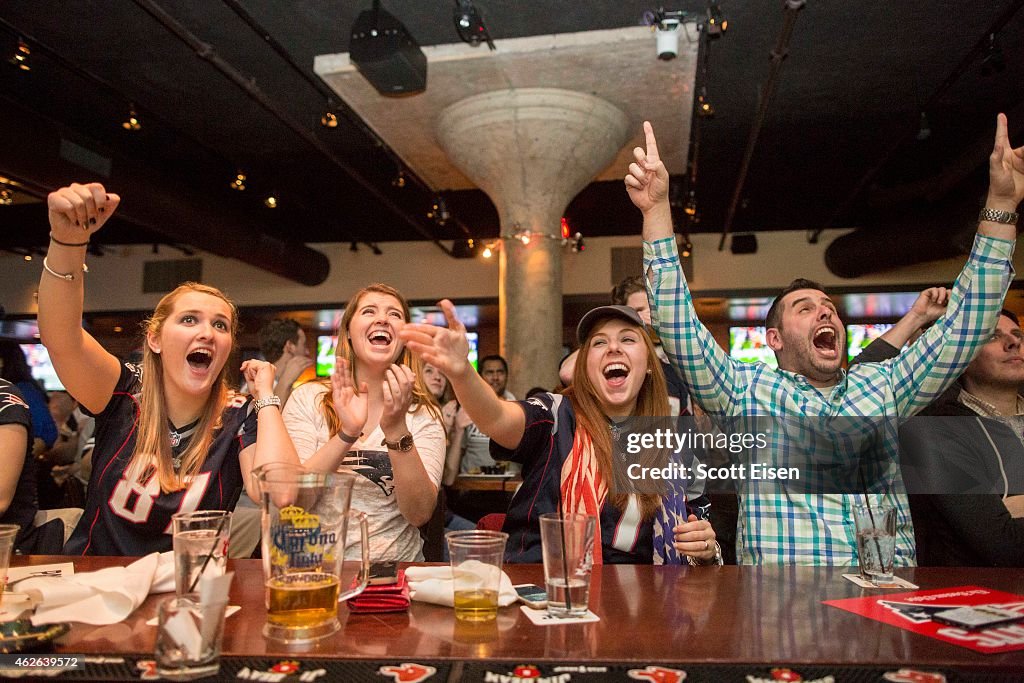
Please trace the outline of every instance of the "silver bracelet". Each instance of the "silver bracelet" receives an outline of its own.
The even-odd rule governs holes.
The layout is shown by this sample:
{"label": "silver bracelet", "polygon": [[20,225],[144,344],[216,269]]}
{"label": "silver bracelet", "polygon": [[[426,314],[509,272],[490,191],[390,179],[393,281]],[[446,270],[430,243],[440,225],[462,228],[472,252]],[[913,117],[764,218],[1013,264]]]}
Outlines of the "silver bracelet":
{"label": "silver bracelet", "polygon": [[[44,271],[57,278],[69,282],[75,280],[76,278],[75,274],[71,273],[60,273],[55,271],[49,267],[46,256],[43,260]],[[82,267],[82,273],[88,273],[89,271],[87,265],[83,262]]]}
{"label": "silver bracelet", "polygon": [[1016,212],[986,208],[981,209],[979,216],[979,222],[987,221],[992,222],[1009,225],[1016,225],[1020,215]]}

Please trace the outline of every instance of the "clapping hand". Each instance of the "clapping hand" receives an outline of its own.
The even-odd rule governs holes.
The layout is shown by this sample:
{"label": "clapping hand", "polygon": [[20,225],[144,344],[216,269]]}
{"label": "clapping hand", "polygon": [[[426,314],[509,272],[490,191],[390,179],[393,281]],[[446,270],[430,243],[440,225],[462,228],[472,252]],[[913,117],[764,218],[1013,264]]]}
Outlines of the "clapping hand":
{"label": "clapping hand", "polygon": [[331,377],[333,406],[341,426],[341,430],[346,436],[353,437],[360,436],[367,420],[368,412],[367,400],[368,388],[365,382],[361,383],[358,392],[355,387],[348,361],[342,357],[338,357]]}
{"label": "clapping hand", "polygon": [[275,366],[268,362],[256,359],[245,360],[241,367],[241,371],[245,380],[253,395],[257,398],[264,398],[272,395],[275,372]]}

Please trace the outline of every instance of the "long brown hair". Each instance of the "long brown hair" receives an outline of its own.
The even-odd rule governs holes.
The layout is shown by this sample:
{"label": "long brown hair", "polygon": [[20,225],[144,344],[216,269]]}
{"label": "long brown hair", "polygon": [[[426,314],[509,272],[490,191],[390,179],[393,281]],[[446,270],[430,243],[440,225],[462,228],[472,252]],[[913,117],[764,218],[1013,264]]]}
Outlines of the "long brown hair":
{"label": "long brown hair", "polygon": [[[595,387],[588,374],[588,356],[594,336],[606,318],[593,324],[589,334],[581,346],[575,367],[572,385],[564,392],[572,403],[577,419],[577,434],[583,429],[583,438],[591,442],[602,476],[608,481],[613,481],[612,441],[607,417],[602,407]],[[647,366],[644,379],[637,396],[633,417],[664,417],[670,415],[666,382],[654,345],[645,329],[631,324],[631,328],[638,330],[648,351]],[[644,521],[653,518],[661,503],[659,494],[636,494]],[[628,503],[628,493],[610,491],[608,498],[617,509],[624,510]]]}
{"label": "long brown hair", "polygon": [[[349,327],[356,314],[361,298],[367,294],[374,293],[390,296],[396,299],[401,305],[405,322],[410,322],[411,312],[406,300],[396,288],[382,283],[374,283],[360,290],[353,295],[346,306],[337,334],[338,339],[336,355],[346,359],[353,384],[358,389],[355,368],[356,361],[349,336]],[[440,407],[436,399],[423,382],[421,361],[410,352],[407,347],[403,347],[397,363],[409,367],[414,374],[413,395],[410,412],[414,412],[424,406],[433,418],[439,422],[444,423]],[[320,398],[321,408],[332,437],[340,431],[341,426],[334,409],[330,378],[320,381],[329,389]]]}
{"label": "long brown hair", "polygon": [[213,296],[227,303],[231,312],[231,335],[233,352],[238,329],[237,306],[222,292],[214,287],[187,281],[163,297],[157,305],[151,317],[142,324],[147,337],[143,347],[143,377],[137,438],[134,452],[126,470],[138,474],[136,480],[141,482],[155,469],[162,492],[167,493],[186,488],[190,479],[199,473],[204,463],[216,430],[220,428],[222,414],[228,395],[227,376],[229,363],[225,362],[214,383],[188,446],[182,454],[180,472],[175,472],[169,434],[167,405],[163,387],[163,371],[161,355],[152,351],[148,343],[148,334],[158,336],[180,297],[193,292]]}

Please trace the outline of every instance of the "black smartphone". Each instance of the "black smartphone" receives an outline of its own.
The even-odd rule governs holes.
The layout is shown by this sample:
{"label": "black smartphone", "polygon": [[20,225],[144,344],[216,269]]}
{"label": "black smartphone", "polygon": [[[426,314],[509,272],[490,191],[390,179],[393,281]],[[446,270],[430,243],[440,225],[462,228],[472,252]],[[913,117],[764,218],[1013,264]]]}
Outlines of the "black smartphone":
{"label": "black smartphone", "polygon": [[932,617],[933,621],[944,624],[958,627],[969,631],[973,631],[997,627],[1024,621],[1024,614],[987,605],[977,605],[950,609],[935,613]]}
{"label": "black smartphone", "polygon": [[397,561],[382,561],[371,563],[370,567],[368,585],[388,585],[397,583],[398,579],[398,565]]}
{"label": "black smartphone", "polygon": [[543,587],[533,584],[521,584],[514,587],[521,602],[534,609],[545,609],[547,606],[547,593]]}

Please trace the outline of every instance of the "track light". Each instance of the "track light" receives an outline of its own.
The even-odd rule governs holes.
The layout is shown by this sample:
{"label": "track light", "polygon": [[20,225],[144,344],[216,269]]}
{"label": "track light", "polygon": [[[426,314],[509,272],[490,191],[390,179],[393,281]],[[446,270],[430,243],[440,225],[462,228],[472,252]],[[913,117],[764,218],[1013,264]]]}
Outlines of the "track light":
{"label": "track light", "polygon": [[10,189],[5,188],[0,191],[0,206],[8,206],[13,204],[13,194]]}
{"label": "track light", "polygon": [[246,188],[245,181],[248,179],[244,172],[238,171],[233,181],[229,185],[230,188],[237,191],[244,191]]}
{"label": "track light", "polygon": [[461,40],[474,47],[478,47],[482,42],[486,42],[490,50],[497,50],[484,23],[481,15],[470,0],[456,0],[453,16],[456,30]]}
{"label": "track light", "polygon": [[981,73],[985,76],[990,76],[1002,72],[1005,68],[1005,60],[1001,48],[996,39],[996,34],[993,33],[989,35],[988,45],[981,63]]}
{"label": "track light", "polygon": [[334,113],[330,111],[326,111],[321,117],[320,121],[321,125],[325,128],[332,129],[337,128],[338,124],[338,118]]}
{"label": "track light", "polygon": [[706,28],[708,35],[716,38],[721,36],[728,28],[728,22],[716,0],[709,0],[706,12],[707,17]]}
{"label": "track light", "polygon": [[915,137],[919,141],[923,141],[929,138],[932,132],[931,130],[929,121],[926,113],[922,111],[920,115],[919,124],[919,129]]}
{"label": "track light", "polygon": [[581,233],[577,232],[574,236],[574,239],[572,249],[575,253],[583,252],[586,248],[584,239]]}
{"label": "track light", "polygon": [[707,97],[706,88],[702,86],[701,91],[698,96],[697,111],[698,116],[705,118],[710,118],[714,116],[715,112],[715,108]]}
{"label": "track light", "polygon": [[684,212],[687,216],[695,216],[697,212],[697,203],[694,190],[690,190],[683,208]]}
{"label": "track light", "polygon": [[407,180],[403,170],[399,170],[395,177],[392,181],[392,186],[396,188],[405,188]]}
{"label": "track light", "polygon": [[19,38],[17,47],[15,51],[8,61],[9,63],[23,71],[30,71],[31,67],[29,61],[31,51],[29,47],[23,39]]}
{"label": "track light", "polygon": [[489,259],[494,255],[494,250],[491,244],[487,244],[483,249],[481,254],[485,259]]}
{"label": "track light", "polygon": [[444,226],[447,221],[450,217],[450,213],[448,212],[444,198],[438,194],[434,199],[431,208],[427,214],[427,218],[431,219],[440,226]]}
{"label": "track light", "polygon": [[693,245],[688,236],[684,234],[683,239],[680,251],[680,255],[684,258],[688,258],[692,256],[693,250]]}
{"label": "track light", "polygon": [[274,209],[278,207],[278,200],[275,195],[272,193],[264,199],[264,204],[267,208]]}
{"label": "track light", "polygon": [[123,129],[134,132],[140,130],[142,126],[133,104],[130,104],[128,118],[121,124]]}

